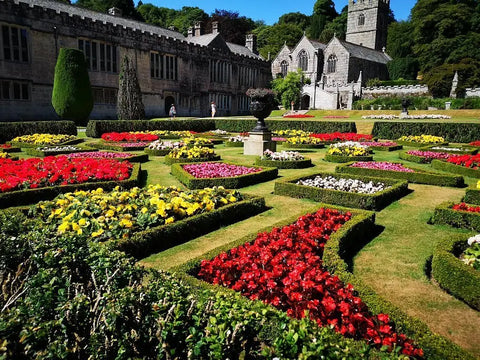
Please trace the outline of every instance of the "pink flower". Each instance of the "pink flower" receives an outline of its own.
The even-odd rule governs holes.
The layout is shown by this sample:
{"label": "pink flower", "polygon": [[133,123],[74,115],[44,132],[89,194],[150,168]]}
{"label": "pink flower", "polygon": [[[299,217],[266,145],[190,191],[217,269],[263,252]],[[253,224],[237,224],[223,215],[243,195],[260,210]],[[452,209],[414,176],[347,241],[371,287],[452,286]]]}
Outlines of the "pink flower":
{"label": "pink flower", "polygon": [[188,164],[183,166],[183,169],[196,178],[211,178],[232,177],[244,175],[253,173],[258,172],[262,170],[261,168],[240,166],[236,165],[221,163],[208,163]]}
{"label": "pink flower", "polygon": [[405,167],[401,164],[397,163],[383,162],[357,162],[351,165],[351,167],[370,169],[381,170],[393,171],[402,172],[415,172],[412,169]]}

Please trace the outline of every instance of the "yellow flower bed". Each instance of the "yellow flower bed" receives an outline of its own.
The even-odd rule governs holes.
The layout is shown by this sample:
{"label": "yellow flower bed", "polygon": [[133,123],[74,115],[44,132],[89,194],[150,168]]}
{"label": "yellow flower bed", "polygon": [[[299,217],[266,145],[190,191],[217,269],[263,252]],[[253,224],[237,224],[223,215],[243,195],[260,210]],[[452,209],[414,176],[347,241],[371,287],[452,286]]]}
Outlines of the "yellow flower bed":
{"label": "yellow flower bed", "polygon": [[397,140],[400,141],[412,142],[428,144],[444,143],[445,139],[443,137],[421,134],[423,135],[415,136],[412,135],[408,136],[403,136]]}
{"label": "yellow flower bed", "polygon": [[170,157],[176,159],[187,159],[208,158],[212,158],[216,155],[213,149],[203,147],[199,147],[195,146],[191,148],[185,146],[180,148],[172,150],[168,155]]}
{"label": "yellow flower bed", "polygon": [[8,158],[10,157],[8,153],[4,152],[0,152],[0,158],[5,158],[3,159]]}
{"label": "yellow flower bed", "polygon": [[190,146],[190,147],[194,146],[199,147],[208,145],[212,145],[213,143],[210,139],[199,137],[187,137],[182,139],[183,143],[184,141],[185,146]]}
{"label": "yellow flower bed", "polygon": [[153,134],[158,136],[161,137],[175,137],[179,138],[184,137],[189,137],[192,135],[190,131],[179,131],[161,130],[154,130],[150,131],[142,132],[143,133]]}
{"label": "yellow flower bed", "polygon": [[55,145],[63,143],[77,139],[76,136],[71,135],[59,134],[40,134],[36,133],[38,134],[20,136],[13,139],[12,142],[25,143],[37,145]]}
{"label": "yellow flower bed", "polygon": [[366,156],[370,154],[370,149],[369,151],[368,147],[363,147],[351,145],[339,146],[333,146],[333,145],[328,148],[327,153],[327,154],[331,155],[348,156]]}
{"label": "yellow flower bed", "polygon": [[61,195],[54,200],[41,202],[30,208],[29,216],[40,218],[43,223],[54,228],[59,234],[68,233],[85,234],[101,241],[113,239],[124,239],[129,237],[135,232],[166,224],[172,223],[181,219],[201,213],[211,211],[222,206],[242,200],[241,194],[234,190],[227,190],[221,187],[187,191],[183,191],[175,187],[163,187],[159,185],[150,185],[146,188],[140,188],[136,187],[127,191],[117,187],[112,192],[104,192],[102,188],[90,191],[78,191]]}
{"label": "yellow flower bed", "polygon": [[323,144],[322,140],[321,140],[317,138],[305,136],[295,136],[293,137],[287,138],[285,142],[288,144],[296,145],[297,144],[305,144],[312,145]]}
{"label": "yellow flower bed", "polygon": [[275,130],[274,133],[275,136],[284,137],[307,137],[312,133],[301,130]]}

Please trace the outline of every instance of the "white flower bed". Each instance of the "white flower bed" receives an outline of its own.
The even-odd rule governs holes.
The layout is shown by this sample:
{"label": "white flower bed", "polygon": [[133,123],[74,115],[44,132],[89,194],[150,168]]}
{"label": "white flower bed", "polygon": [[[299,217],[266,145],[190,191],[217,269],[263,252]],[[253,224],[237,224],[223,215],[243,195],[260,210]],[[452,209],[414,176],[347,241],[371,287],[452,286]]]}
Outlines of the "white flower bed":
{"label": "white flower bed", "polygon": [[328,147],[333,148],[337,148],[341,149],[348,148],[358,148],[366,150],[368,150],[369,146],[367,145],[363,145],[359,142],[347,141],[345,142],[343,142],[332,144]]}
{"label": "white flower bed", "polygon": [[210,132],[217,135],[227,135],[228,133],[227,131],[219,129],[217,129]]}
{"label": "white flower bed", "polygon": [[451,119],[451,116],[436,114],[429,114],[409,115],[405,115],[401,116],[393,115],[382,114],[378,115],[372,115],[362,116],[362,119],[375,119],[386,120],[403,119],[407,119],[411,120],[412,119]]}
{"label": "white flower bed", "polygon": [[435,150],[450,152],[463,152],[468,151],[471,149],[465,148],[461,148],[449,147],[445,147],[437,146],[430,149]]}
{"label": "white flower bed", "polygon": [[298,152],[290,151],[288,151],[274,152],[270,150],[266,150],[263,155],[262,160],[284,161],[298,161],[303,160],[306,158]]}
{"label": "white flower bed", "polygon": [[231,137],[228,138],[228,141],[231,142],[244,142],[248,140],[248,137],[245,137],[238,135],[237,136]]}
{"label": "white flower bed", "polygon": [[295,184],[316,187],[326,189],[336,190],[364,194],[374,194],[389,188],[391,187],[379,182],[375,183],[371,181],[366,183],[360,180],[354,179],[337,178],[330,176],[323,177],[318,176],[313,179],[300,180]]}
{"label": "white flower bed", "polygon": [[65,145],[67,146],[53,146],[41,147],[37,148],[37,150],[47,152],[59,152],[72,151],[76,151],[80,150],[80,148],[75,146]]}
{"label": "white flower bed", "polygon": [[184,146],[184,143],[180,141],[175,141],[177,142],[168,141],[159,140],[152,142],[148,147],[148,149],[153,150],[165,150],[176,149],[180,148]]}

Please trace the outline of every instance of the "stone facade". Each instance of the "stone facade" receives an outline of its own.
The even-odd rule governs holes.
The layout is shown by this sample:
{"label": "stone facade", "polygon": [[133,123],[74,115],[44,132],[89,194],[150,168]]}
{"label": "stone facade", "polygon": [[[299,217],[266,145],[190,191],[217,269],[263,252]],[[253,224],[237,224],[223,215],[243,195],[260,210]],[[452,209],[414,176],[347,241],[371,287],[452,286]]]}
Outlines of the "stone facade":
{"label": "stone facade", "polygon": [[0,0],[0,93],[0,121],[57,119],[51,103],[55,64],[59,49],[63,47],[81,48],[86,55],[95,103],[91,118],[116,118],[116,96],[121,60],[127,55],[135,62],[147,117],[165,117],[172,102],[176,105],[178,116],[207,116],[210,112],[210,101],[217,102],[217,115],[248,114],[248,100],[244,92],[250,87],[264,87],[271,78],[270,64],[257,55],[254,37],[246,38],[249,48],[225,42],[217,28],[215,34],[200,35],[187,37],[178,32],[115,16],[95,12],[50,0]]}

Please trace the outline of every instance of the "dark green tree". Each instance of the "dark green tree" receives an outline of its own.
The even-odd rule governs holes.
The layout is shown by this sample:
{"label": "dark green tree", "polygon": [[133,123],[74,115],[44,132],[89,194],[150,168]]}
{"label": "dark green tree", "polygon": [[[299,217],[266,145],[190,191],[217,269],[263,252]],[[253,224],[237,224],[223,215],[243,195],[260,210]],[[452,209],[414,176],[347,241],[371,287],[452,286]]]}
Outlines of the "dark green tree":
{"label": "dark green tree", "polygon": [[317,0],[314,5],[313,12],[313,14],[318,15],[322,15],[326,17],[327,21],[331,21],[337,17],[338,15],[337,11],[335,9],[335,5],[333,1],[331,0]]}
{"label": "dark green tree", "polygon": [[286,42],[289,47],[296,45],[303,35],[303,32],[300,27],[294,24],[276,24],[272,26],[264,26],[256,29],[252,32],[257,35],[257,43],[260,55],[267,59],[269,53],[272,58],[276,56]]}
{"label": "dark green tree", "polygon": [[339,16],[338,16],[332,21],[326,24],[326,25],[319,37],[319,40],[324,43],[328,43],[332,38],[335,35],[340,39],[344,40],[346,35],[348,15],[348,6],[345,6]]}
{"label": "dark green tree", "polygon": [[304,83],[304,76],[302,70],[298,69],[297,72],[289,72],[284,78],[280,77],[273,80],[272,83],[272,89],[276,92],[277,96],[277,101],[283,105],[285,109],[289,109],[292,101],[296,104],[300,104],[301,89]]}
{"label": "dark green tree", "polygon": [[85,125],[93,108],[93,97],[86,63],[84,55],[82,51],[75,49],[61,48],[59,54],[55,68],[54,81],[52,95],[52,104],[57,114],[63,119],[73,120],[79,125]]}
{"label": "dark green tree", "polygon": [[292,12],[283,15],[279,18],[277,23],[280,24],[292,24],[297,25],[300,29],[305,30],[306,30],[309,25],[310,25],[311,19],[310,17],[302,13],[298,12]]}
{"label": "dark green tree", "polygon": [[387,43],[387,53],[394,59],[387,64],[389,72],[390,79],[395,80],[400,78],[412,80],[416,79],[419,69],[419,64],[413,50],[414,44],[414,40],[411,35],[413,31],[413,24],[408,21],[404,21],[400,22],[394,22],[389,25]]}
{"label": "dark green tree", "polygon": [[117,105],[118,118],[121,120],[137,120],[145,118],[145,112],[142,100],[142,95],[134,64],[126,55],[122,62],[121,71],[119,77],[119,87]]}
{"label": "dark green tree", "polygon": [[319,39],[327,24],[331,23],[334,19],[338,17],[338,13],[336,12],[334,2],[331,0],[317,0],[314,5],[313,12],[310,25],[307,30],[308,37],[314,39]]}
{"label": "dark green tree", "polygon": [[210,32],[212,22],[217,21],[222,35],[222,36],[226,41],[241,45],[245,45],[245,38],[248,33],[252,31],[255,27],[255,22],[251,19],[243,16],[239,16],[239,13],[226,10],[217,9],[211,15],[210,21],[206,24],[206,28],[207,32]]}

